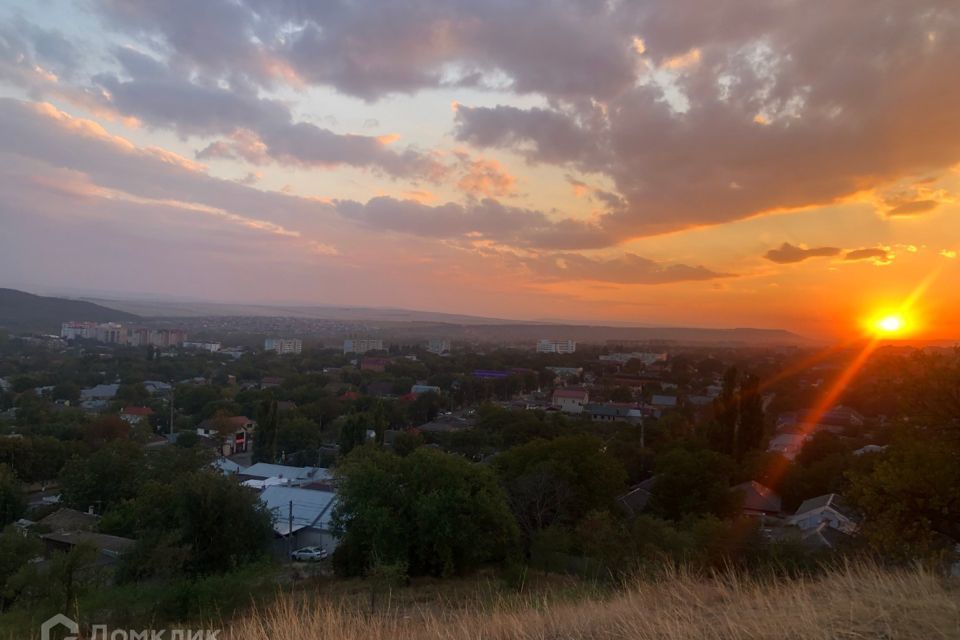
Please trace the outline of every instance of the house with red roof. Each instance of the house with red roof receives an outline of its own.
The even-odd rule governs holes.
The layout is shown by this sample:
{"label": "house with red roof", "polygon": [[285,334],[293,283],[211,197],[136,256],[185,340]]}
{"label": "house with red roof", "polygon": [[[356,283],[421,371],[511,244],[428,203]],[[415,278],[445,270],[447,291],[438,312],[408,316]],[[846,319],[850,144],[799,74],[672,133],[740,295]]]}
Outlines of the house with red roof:
{"label": "house with red roof", "polygon": [[125,421],[131,426],[135,426],[149,421],[150,417],[153,416],[155,412],[149,407],[136,406],[127,406],[120,410],[120,418]]}

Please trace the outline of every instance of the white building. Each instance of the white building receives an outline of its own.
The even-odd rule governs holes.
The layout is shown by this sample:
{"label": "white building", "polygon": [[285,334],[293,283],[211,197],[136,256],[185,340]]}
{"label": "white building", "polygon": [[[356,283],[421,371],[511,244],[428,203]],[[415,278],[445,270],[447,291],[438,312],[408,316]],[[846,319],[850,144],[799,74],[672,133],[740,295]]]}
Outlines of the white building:
{"label": "white building", "polygon": [[343,342],[343,354],[354,353],[360,354],[372,351],[383,351],[383,341],[380,339],[348,339]]}
{"label": "white building", "polygon": [[293,354],[300,354],[302,351],[302,340],[294,338],[292,339],[280,338],[267,338],[264,343],[264,349],[267,351],[274,351],[280,355]]}
{"label": "white building", "polygon": [[96,337],[96,333],[97,323],[91,322],[74,322],[66,322],[62,323],[60,336],[64,339],[69,340],[74,340],[82,338],[87,339],[92,339]]}
{"label": "white building", "polygon": [[858,517],[838,494],[827,494],[812,498],[804,501],[790,519],[788,523],[804,531],[819,528],[824,522],[829,527],[849,535],[856,532],[858,525]]}
{"label": "white building", "polygon": [[197,350],[201,350],[211,352],[219,352],[222,346],[221,342],[184,342],[182,346],[184,349]]}
{"label": "white building", "polygon": [[432,339],[428,341],[426,348],[427,351],[438,355],[449,354],[451,350],[451,345],[449,340],[443,339]]}
{"label": "white building", "polygon": [[569,389],[558,389],[554,390],[551,400],[551,405],[564,413],[575,414],[583,413],[585,405],[589,403],[589,394],[586,389],[578,388],[571,388]]}
{"label": "white building", "polygon": [[542,339],[537,342],[536,352],[541,353],[554,353],[567,354],[576,352],[576,342],[572,340],[562,340]]}

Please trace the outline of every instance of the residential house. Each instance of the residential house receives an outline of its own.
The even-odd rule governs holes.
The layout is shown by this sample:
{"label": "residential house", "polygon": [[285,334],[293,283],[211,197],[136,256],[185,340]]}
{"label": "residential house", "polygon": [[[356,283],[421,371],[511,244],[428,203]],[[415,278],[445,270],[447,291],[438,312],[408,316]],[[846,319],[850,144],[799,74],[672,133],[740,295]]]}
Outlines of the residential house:
{"label": "residential house", "polygon": [[225,457],[221,457],[211,463],[211,466],[225,475],[237,475],[244,472],[247,468]]}
{"label": "residential house", "polygon": [[586,389],[580,388],[563,388],[554,390],[551,400],[551,405],[556,408],[565,413],[574,414],[579,414],[583,412],[585,406],[589,401],[589,393]]}
{"label": "residential house", "polygon": [[260,385],[260,389],[264,390],[281,386],[283,383],[283,378],[279,377],[267,376],[261,379]]}
{"label": "residential house", "polygon": [[170,384],[160,381],[144,381],[143,385],[146,389],[148,393],[152,395],[169,393],[173,388]]}
{"label": "residential house", "polygon": [[92,513],[84,512],[69,508],[61,508],[39,520],[37,524],[41,525],[53,532],[93,531],[99,523],[100,518]]}
{"label": "residential house", "polygon": [[771,489],[755,481],[749,481],[737,485],[731,488],[732,492],[740,493],[742,497],[741,514],[753,517],[778,516],[782,510],[782,498]]}
{"label": "residential house", "polygon": [[242,452],[246,452],[252,444],[253,434],[256,427],[256,422],[245,416],[236,416],[232,417],[217,417],[205,420],[197,427],[197,435],[206,438],[223,438],[223,455],[227,456]]}
{"label": "residential house", "polygon": [[411,388],[410,393],[414,394],[431,393],[440,394],[441,392],[440,387],[431,385],[423,384],[414,384]]}
{"label": "residential house", "polygon": [[329,470],[321,467],[298,467],[260,462],[248,467],[237,473],[238,479],[246,486],[259,489],[273,485],[284,485],[297,486],[316,481],[329,481],[332,477]]}
{"label": "residential house", "polygon": [[620,496],[616,499],[618,504],[629,516],[634,517],[638,515],[644,511],[652,495],[652,491],[657,480],[657,476],[653,476],[634,486],[626,493]]}
{"label": "residential house", "polygon": [[633,404],[625,403],[589,403],[584,406],[583,413],[589,416],[592,422],[627,422],[633,424],[639,424],[642,420],[644,416],[642,410]]}
{"label": "residential house", "polygon": [[337,547],[338,540],[331,530],[331,516],[337,500],[336,492],[322,491],[286,486],[268,486],[259,496],[261,501],[272,514],[274,532],[278,539],[278,547],[284,551],[297,549],[306,546],[322,546],[330,553]]}
{"label": "residential house", "polygon": [[830,527],[848,535],[855,533],[859,524],[857,515],[845,502],[839,494],[832,493],[805,500],[790,519],[789,523],[803,531],[814,530],[825,522]]}
{"label": "residential house", "polygon": [[781,433],[774,436],[770,441],[767,451],[779,453],[789,460],[794,460],[799,453],[810,436],[803,433]]}
{"label": "residential house", "polygon": [[154,415],[154,410],[148,407],[136,406],[127,406],[120,410],[120,418],[128,423],[131,427],[143,424],[149,424],[150,417]]}
{"label": "residential house", "polygon": [[106,408],[108,403],[115,398],[119,388],[120,384],[102,384],[86,389],[82,389],[80,395],[82,408],[89,411],[98,411]]}
{"label": "residential house", "polygon": [[101,565],[114,564],[136,544],[136,540],[89,531],[74,531],[70,532],[53,532],[39,536],[49,552],[67,552],[80,545],[94,548],[98,555],[96,564]]}

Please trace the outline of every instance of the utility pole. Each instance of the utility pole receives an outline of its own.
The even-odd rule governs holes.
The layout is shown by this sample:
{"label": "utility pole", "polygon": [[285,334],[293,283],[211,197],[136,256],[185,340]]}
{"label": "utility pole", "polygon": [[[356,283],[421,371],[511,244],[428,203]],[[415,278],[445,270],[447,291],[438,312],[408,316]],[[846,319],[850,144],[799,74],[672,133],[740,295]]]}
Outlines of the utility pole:
{"label": "utility pole", "polygon": [[288,507],[288,533],[287,540],[288,554],[288,558],[292,558],[292,538],[293,516],[293,501],[291,500]]}
{"label": "utility pole", "polygon": [[170,412],[169,431],[168,440],[172,441],[173,431],[174,426],[175,398],[175,387],[171,385],[170,408]]}

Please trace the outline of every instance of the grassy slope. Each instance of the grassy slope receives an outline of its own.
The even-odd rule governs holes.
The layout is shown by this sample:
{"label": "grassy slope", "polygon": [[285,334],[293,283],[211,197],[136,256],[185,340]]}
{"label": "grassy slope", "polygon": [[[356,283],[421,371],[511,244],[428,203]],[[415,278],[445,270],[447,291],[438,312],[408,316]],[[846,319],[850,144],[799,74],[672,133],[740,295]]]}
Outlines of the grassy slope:
{"label": "grassy slope", "polygon": [[371,615],[365,607],[339,601],[285,597],[267,609],[235,621],[222,637],[239,640],[303,640],[321,638],[327,640],[500,639],[719,638],[728,639],[780,638],[812,639],[843,638],[960,638],[960,589],[956,583],[944,581],[922,570],[890,571],[860,566],[836,571],[815,579],[780,582],[724,576],[708,580],[679,575],[637,583],[619,594],[575,600],[534,595],[484,601],[469,609],[454,605],[443,608],[409,599],[409,589],[399,592],[402,600]]}

